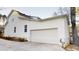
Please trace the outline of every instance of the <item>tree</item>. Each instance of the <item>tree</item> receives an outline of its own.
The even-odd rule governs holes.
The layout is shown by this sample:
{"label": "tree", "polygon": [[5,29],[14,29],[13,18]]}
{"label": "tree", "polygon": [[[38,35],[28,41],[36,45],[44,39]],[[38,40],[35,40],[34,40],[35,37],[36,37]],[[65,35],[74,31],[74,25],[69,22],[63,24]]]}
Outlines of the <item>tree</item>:
{"label": "tree", "polygon": [[70,8],[68,7],[60,7],[58,8],[59,12],[57,12],[61,15],[67,14],[66,15],[68,16],[67,21],[68,25],[70,25]]}
{"label": "tree", "polygon": [[70,9],[71,13],[70,16],[71,14],[71,19],[72,29],[72,33],[73,43],[77,45],[79,45],[79,42],[77,32],[76,23],[76,19],[75,21],[76,17],[75,19],[76,15],[76,8],[75,7],[71,7]]}

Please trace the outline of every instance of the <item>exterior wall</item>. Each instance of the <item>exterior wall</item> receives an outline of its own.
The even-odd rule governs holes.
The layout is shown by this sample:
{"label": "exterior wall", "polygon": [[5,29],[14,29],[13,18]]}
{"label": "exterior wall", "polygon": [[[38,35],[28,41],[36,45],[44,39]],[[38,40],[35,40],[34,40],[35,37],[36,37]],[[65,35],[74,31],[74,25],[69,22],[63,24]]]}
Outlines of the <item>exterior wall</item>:
{"label": "exterior wall", "polygon": [[[8,24],[6,25],[4,35],[7,36],[22,37],[25,38],[27,37],[27,32],[24,32],[24,25],[27,25],[27,21],[25,20],[21,20],[17,17],[19,16],[11,16],[8,21]],[[16,33],[14,33],[14,27],[16,27]],[[13,21],[13,19],[14,19],[14,20]]]}
{"label": "exterior wall", "polygon": [[63,18],[59,18],[47,21],[40,22],[36,22],[34,21],[28,22],[29,28],[29,32],[27,32],[28,34],[28,39],[30,39],[30,30],[41,29],[54,28],[58,28],[58,39],[62,39],[62,42],[66,42],[64,43],[69,42],[69,35],[67,22],[67,18],[65,17],[61,17]]}
{"label": "exterior wall", "polygon": [[[54,28],[58,28],[58,38],[63,40],[61,41],[64,42],[69,42],[69,37],[68,26],[67,28],[68,24],[67,26],[67,20],[66,19],[68,18],[64,17],[56,18],[52,20],[42,21],[38,22],[34,21],[28,21],[25,19],[26,20],[21,20],[17,17],[19,16],[11,16],[9,19],[9,21],[5,28],[5,33],[4,31],[5,36],[14,36],[26,38],[30,41],[30,32],[31,30],[40,29]],[[24,32],[24,25],[27,25],[27,32]],[[16,27],[16,33],[14,33],[14,27]],[[12,20],[14,17],[14,21]]]}

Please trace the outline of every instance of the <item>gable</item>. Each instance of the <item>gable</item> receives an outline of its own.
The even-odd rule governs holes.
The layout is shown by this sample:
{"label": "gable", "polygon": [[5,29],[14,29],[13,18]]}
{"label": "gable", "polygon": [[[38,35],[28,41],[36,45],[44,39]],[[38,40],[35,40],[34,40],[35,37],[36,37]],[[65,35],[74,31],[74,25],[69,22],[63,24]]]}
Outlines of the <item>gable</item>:
{"label": "gable", "polygon": [[11,16],[19,16],[18,12],[14,10],[12,10],[8,16],[8,18]]}
{"label": "gable", "polygon": [[15,11],[10,15],[15,16],[19,16],[19,14]]}
{"label": "gable", "polygon": [[32,16],[26,15],[18,11],[14,10],[12,10],[8,16],[7,19],[8,19],[13,16],[18,17],[20,19],[24,20],[31,19]]}

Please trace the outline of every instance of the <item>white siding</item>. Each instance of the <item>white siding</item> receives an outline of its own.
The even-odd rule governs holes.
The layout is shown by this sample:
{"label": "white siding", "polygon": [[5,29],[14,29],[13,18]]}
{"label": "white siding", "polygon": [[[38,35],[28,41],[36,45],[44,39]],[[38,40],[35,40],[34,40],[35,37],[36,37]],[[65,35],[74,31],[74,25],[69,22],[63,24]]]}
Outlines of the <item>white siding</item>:
{"label": "white siding", "polygon": [[[5,28],[5,36],[10,36],[23,37],[24,38],[25,37],[26,39],[27,35],[27,32],[24,32],[24,25],[27,25],[27,21],[26,20],[22,20],[15,16],[11,16],[9,19],[9,21],[6,27]],[[14,27],[16,27],[16,33],[14,33]],[[14,20],[15,21],[12,20],[13,18]]]}
{"label": "white siding", "polygon": [[[68,27],[67,28],[68,24],[67,26],[67,20],[66,19],[68,18],[64,17],[61,17],[50,20],[46,21],[38,22],[32,21],[22,20],[17,18],[17,16],[11,16],[9,19],[9,21],[5,29],[5,35],[7,36],[11,36],[24,37],[28,39],[30,42],[30,30],[41,29],[55,28],[58,28],[58,37],[59,41],[61,38],[63,42],[68,42],[69,38]],[[24,25],[27,25],[27,32],[24,32]],[[15,34],[13,30],[15,29],[13,29],[15,25],[16,29],[16,33]],[[13,23],[12,18],[14,18],[14,22]]]}
{"label": "white siding", "polygon": [[[52,20],[41,22],[35,22],[33,21],[29,22],[29,29],[32,30],[37,29],[41,29],[54,28],[58,28],[58,31],[59,39],[63,39],[63,41],[66,41],[64,40],[68,38],[68,34],[67,30],[68,32],[66,19],[65,17],[63,18],[59,18]],[[30,34],[29,33],[29,35],[30,35]]]}

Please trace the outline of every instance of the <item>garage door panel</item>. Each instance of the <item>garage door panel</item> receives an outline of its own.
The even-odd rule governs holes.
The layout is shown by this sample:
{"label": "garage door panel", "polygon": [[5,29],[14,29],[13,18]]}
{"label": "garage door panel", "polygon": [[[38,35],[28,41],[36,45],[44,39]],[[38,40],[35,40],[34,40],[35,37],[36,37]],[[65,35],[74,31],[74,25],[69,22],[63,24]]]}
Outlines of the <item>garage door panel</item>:
{"label": "garage door panel", "polygon": [[49,29],[37,30],[31,30],[31,41],[35,42],[46,43],[59,43],[58,36],[57,35],[58,33],[57,28],[53,28],[55,29]]}

